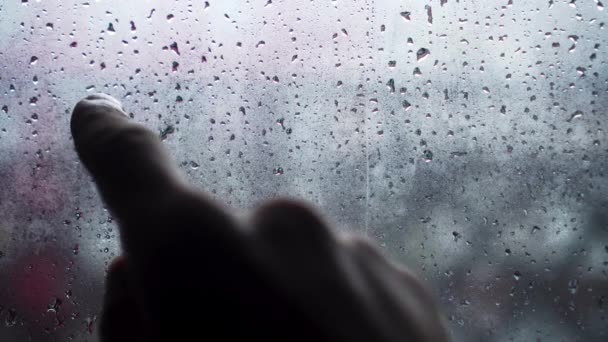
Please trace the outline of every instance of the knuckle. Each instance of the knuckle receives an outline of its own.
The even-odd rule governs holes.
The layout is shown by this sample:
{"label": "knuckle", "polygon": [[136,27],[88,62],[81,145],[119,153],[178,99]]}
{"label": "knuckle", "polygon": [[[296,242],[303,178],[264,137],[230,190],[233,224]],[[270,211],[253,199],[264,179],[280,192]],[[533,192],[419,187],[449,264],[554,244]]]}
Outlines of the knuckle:
{"label": "knuckle", "polygon": [[280,236],[292,239],[296,238],[299,239],[303,238],[307,240],[326,240],[331,236],[331,232],[318,215],[309,207],[305,204],[296,200],[286,199],[278,199],[266,203],[257,209],[254,215],[254,223],[259,234],[264,235],[268,235],[276,237]]}

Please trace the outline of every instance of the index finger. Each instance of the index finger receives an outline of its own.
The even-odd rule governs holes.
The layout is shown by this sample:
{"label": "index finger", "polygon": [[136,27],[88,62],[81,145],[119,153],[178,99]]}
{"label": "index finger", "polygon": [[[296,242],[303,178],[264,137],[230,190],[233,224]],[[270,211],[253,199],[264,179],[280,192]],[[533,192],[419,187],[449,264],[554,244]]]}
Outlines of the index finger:
{"label": "index finger", "polygon": [[71,128],[78,154],[93,177],[104,200],[118,220],[122,245],[129,268],[129,281],[136,290],[136,301],[141,305],[152,334],[166,332],[174,334],[176,330],[166,327],[184,327],[182,315],[172,315],[177,321],[166,315],[168,310],[182,310],[186,319],[200,317],[200,309],[220,308],[226,317],[215,311],[216,322],[227,322],[233,307],[238,303],[250,301],[250,292],[242,291],[242,283],[255,284],[259,289],[265,281],[258,273],[249,242],[239,225],[225,209],[211,200],[201,191],[192,188],[180,177],[158,135],[138,124],[129,121],[119,102],[106,95],[93,95],[77,103],[72,115]]}
{"label": "index finger", "polygon": [[71,130],[77,153],[85,166],[93,177],[103,198],[113,213],[122,221],[130,221],[151,210],[149,206],[166,196],[170,196],[181,188],[184,182],[180,178],[160,140],[153,132],[138,124],[129,121],[127,114],[123,111],[119,101],[106,94],[96,94],[86,97],[77,103],[71,116]]}
{"label": "index finger", "polygon": [[224,234],[235,234],[232,221],[221,207],[199,192],[190,189],[178,171],[161,142],[159,136],[143,126],[129,120],[120,103],[109,95],[95,93],[78,102],[74,109],[71,118],[71,129],[78,155],[93,177],[103,198],[113,215],[117,217],[125,250],[130,253],[139,246],[150,245],[151,241],[161,241],[166,238],[165,230],[175,229],[174,224],[165,224],[177,215],[183,215],[185,207],[201,214],[198,220],[188,225],[205,226],[207,237],[232,240]]}

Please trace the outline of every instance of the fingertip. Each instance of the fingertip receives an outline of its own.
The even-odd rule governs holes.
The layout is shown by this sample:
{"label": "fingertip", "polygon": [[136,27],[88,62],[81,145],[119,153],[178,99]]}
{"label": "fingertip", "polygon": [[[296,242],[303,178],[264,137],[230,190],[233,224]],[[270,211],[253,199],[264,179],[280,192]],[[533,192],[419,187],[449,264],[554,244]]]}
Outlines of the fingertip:
{"label": "fingertip", "polygon": [[95,93],[87,96],[79,101],[75,106],[72,112],[70,123],[72,135],[75,137],[90,124],[97,121],[114,117],[123,117],[128,118],[128,116],[125,112],[121,102],[115,98],[107,94],[99,93]]}
{"label": "fingertip", "polygon": [[84,104],[101,106],[105,106],[117,109],[117,110],[124,111],[123,105],[119,100],[112,96],[104,93],[96,93],[87,96],[79,101],[77,104]]}

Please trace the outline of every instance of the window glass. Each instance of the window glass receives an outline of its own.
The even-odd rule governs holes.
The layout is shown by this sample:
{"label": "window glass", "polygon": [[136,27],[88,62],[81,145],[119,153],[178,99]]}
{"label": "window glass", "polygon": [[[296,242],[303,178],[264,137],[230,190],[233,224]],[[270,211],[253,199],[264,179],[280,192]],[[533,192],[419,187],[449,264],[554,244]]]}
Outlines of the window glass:
{"label": "window glass", "polygon": [[608,86],[606,12],[601,1],[454,0],[402,1],[383,0],[117,1],[72,1],[50,2],[25,0],[0,2],[0,341],[95,341],[106,266],[120,251],[115,223],[103,205],[90,178],[76,157],[69,132],[69,113],[79,99],[95,91],[118,97],[135,120],[157,132],[191,182],[234,208],[246,210],[261,201],[282,195],[313,202],[339,230],[368,234],[391,257],[406,264],[428,282],[441,307],[454,341],[495,340],[599,341],[607,339],[608,208],[606,175]]}

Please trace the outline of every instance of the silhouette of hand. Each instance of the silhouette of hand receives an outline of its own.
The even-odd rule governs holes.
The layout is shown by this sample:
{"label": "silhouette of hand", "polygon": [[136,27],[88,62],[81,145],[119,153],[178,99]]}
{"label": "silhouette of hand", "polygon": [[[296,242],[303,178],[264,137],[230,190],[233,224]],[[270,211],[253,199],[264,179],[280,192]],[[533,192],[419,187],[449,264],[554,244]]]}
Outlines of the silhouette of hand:
{"label": "silhouette of hand", "polygon": [[335,234],[310,207],[293,200],[276,200],[260,205],[247,222],[234,219],[228,210],[187,184],[172,163],[158,136],[144,127],[129,120],[119,101],[106,94],[94,94],[78,102],[72,113],[71,129],[78,155],[94,179],[102,198],[118,221],[124,254],[109,266],[100,329],[101,341],[158,341],[203,340],[231,341],[241,337],[271,341],[447,341],[447,336],[435,305],[427,289],[412,274],[390,262],[365,239]]}

